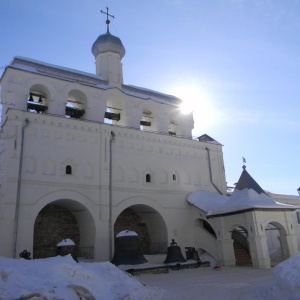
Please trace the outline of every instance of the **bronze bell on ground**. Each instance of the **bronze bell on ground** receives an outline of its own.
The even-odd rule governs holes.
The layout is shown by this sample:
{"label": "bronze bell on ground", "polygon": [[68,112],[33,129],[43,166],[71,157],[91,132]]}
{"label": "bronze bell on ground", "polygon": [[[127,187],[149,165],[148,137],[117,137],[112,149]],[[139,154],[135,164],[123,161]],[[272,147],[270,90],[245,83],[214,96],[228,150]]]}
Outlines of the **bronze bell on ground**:
{"label": "bronze bell on ground", "polygon": [[164,262],[165,263],[183,262],[185,262],[186,261],[183,256],[180,248],[174,240],[173,238],[172,241],[169,247],[168,248],[167,256]]}
{"label": "bronze bell on ground", "polygon": [[116,265],[133,265],[140,264],[148,262],[143,255],[141,248],[140,243],[138,236],[135,232],[126,230],[121,232],[116,236],[115,243],[115,250],[114,255],[111,262]]}

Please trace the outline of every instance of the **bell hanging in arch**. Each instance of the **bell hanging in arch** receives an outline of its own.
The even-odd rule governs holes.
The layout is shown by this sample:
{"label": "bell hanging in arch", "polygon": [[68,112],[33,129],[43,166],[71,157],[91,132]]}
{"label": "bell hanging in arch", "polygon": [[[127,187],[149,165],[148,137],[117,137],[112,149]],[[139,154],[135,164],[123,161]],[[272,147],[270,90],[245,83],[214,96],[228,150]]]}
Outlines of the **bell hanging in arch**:
{"label": "bell hanging in arch", "polygon": [[133,265],[140,264],[148,262],[143,255],[141,248],[139,239],[137,234],[132,231],[126,230],[121,232],[116,236],[115,243],[115,250],[114,255],[111,262],[116,265]]}

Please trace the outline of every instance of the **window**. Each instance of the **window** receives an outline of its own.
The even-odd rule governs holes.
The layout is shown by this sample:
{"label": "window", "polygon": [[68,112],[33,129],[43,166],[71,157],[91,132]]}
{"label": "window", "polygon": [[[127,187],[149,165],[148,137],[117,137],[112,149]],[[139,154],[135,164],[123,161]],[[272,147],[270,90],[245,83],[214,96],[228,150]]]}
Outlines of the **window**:
{"label": "window", "polygon": [[299,225],[300,223],[300,211],[297,211],[297,219]]}
{"label": "window", "polygon": [[172,178],[173,176],[173,181],[176,181],[176,174],[173,174]]}
{"label": "window", "polygon": [[147,183],[151,182],[151,174],[146,174],[146,182],[149,182]]}
{"label": "window", "polygon": [[66,167],[66,173],[67,175],[71,175],[72,173],[72,166],[68,165]]}

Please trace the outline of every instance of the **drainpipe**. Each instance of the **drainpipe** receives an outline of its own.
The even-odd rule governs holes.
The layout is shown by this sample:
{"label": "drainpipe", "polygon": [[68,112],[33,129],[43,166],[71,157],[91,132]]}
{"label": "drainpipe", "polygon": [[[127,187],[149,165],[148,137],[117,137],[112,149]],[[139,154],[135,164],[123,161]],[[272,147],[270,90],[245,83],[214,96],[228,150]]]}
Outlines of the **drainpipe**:
{"label": "drainpipe", "polygon": [[214,184],[212,176],[212,169],[211,165],[210,152],[209,148],[206,147],[207,152],[208,156],[209,170],[210,177],[210,181],[211,183],[220,194],[223,195],[219,188]]}
{"label": "drainpipe", "polygon": [[110,145],[109,150],[109,251],[110,261],[112,258],[112,239],[113,235],[112,220],[112,144],[115,140],[115,135],[113,131],[111,131]]}
{"label": "drainpipe", "polygon": [[18,173],[17,190],[16,203],[15,218],[14,237],[13,253],[13,257],[16,258],[17,243],[18,233],[19,214],[20,204],[20,200],[21,180],[22,171],[23,159],[23,152],[24,138],[24,134],[25,128],[29,125],[30,121],[27,119],[26,118],[25,123],[22,127],[21,139],[20,148],[19,171]]}

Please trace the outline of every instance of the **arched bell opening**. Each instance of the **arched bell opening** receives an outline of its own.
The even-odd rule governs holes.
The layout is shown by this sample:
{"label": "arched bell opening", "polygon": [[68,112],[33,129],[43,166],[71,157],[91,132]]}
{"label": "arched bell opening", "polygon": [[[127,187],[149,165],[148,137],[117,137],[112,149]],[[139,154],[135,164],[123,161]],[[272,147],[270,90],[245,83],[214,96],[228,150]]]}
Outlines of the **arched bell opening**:
{"label": "arched bell opening", "polygon": [[57,250],[57,244],[63,240],[69,238],[75,243],[76,247],[77,257],[80,259],[87,259],[92,260],[94,257],[94,249],[95,227],[92,216],[86,208],[80,203],[70,200],[58,200],[60,201],[55,201],[45,206],[39,213],[36,218],[34,226],[33,253],[33,258],[43,258],[56,256]]}
{"label": "arched bell opening", "polygon": [[284,260],[283,247],[285,246],[281,241],[280,237],[282,232],[284,233],[285,231],[283,227],[280,224],[273,222],[267,225],[265,229],[265,234],[267,238],[267,242],[269,255],[271,264],[272,267],[276,265]]}
{"label": "arched bell opening", "polygon": [[142,117],[140,121],[140,130],[147,131],[152,131],[153,129],[153,113],[151,108],[145,107],[144,108],[142,113]]}
{"label": "arched bell opening", "polygon": [[248,266],[252,265],[252,263],[249,244],[248,239],[248,232],[246,228],[242,226],[236,226],[233,230],[231,236],[233,240],[233,244],[235,257],[237,266]]}
{"label": "arched bell opening", "polygon": [[30,88],[27,100],[27,111],[37,113],[44,113],[47,111],[48,107],[48,101],[49,93],[48,88],[40,84],[35,84]]}
{"label": "arched bell opening", "polygon": [[87,99],[86,95],[82,92],[78,90],[73,90],[69,92],[66,106],[65,110],[65,114],[67,118],[73,118],[78,119],[82,117],[85,113],[86,103],[87,105]]}
{"label": "arched bell opening", "polygon": [[133,231],[137,233],[140,241],[142,251],[144,255],[162,254],[166,254],[168,246],[167,235],[167,230],[166,225],[161,215],[157,211],[150,207],[145,205],[134,205],[124,210],[118,217],[114,225],[114,237],[122,231],[126,230]]}
{"label": "arched bell opening", "polygon": [[107,98],[106,110],[104,116],[104,123],[111,124],[118,124],[121,118],[123,107],[122,103],[120,101],[113,98],[109,98],[108,100]]}

